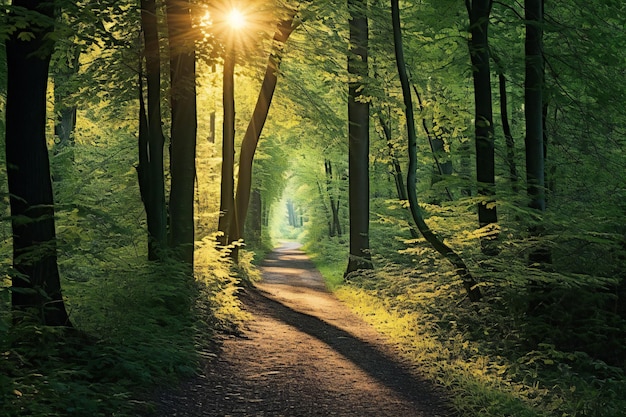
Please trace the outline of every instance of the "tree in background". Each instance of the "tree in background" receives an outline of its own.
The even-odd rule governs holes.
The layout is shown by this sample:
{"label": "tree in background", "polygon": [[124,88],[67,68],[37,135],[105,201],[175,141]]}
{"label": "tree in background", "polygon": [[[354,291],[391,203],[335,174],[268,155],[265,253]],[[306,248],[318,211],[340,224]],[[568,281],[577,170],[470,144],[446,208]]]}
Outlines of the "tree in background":
{"label": "tree in background", "polygon": [[348,58],[349,91],[348,95],[349,189],[350,249],[346,275],[360,269],[372,269],[372,265],[369,243],[369,103],[363,92],[368,74],[368,21],[366,12],[367,6],[367,0],[348,0],[350,40],[350,47]]}
{"label": "tree in background", "polygon": [[[47,325],[60,326],[70,326],[69,320],[62,297],[57,257],[54,202],[45,132],[46,118],[46,99],[49,65],[54,45],[48,36],[54,28],[54,6],[52,1],[16,0],[11,4],[24,9],[14,9],[15,29],[6,43],[8,82],[6,110],[6,160],[12,221],[13,249],[12,306],[18,312],[34,313],[35,319]],[[14,316],[19,321],[22,316]]]}

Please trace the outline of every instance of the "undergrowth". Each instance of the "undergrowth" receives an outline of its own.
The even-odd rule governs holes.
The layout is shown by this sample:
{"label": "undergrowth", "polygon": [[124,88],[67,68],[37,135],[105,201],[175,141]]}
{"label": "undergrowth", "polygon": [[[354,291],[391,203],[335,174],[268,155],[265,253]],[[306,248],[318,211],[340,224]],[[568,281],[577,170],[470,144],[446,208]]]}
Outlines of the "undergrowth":
{"label": "undergrowth", "polygon": [[[547,313],[530,316],[526,313],[532,294],[510,280],[493,281],[481,287],[486,296],[482,302],[473,305],[466,301],[462,286],[448,265],[418,243],[411,243],[412,250],[404,253],[404,260],[396,254],[375,257],[376,271],[350,276],[349,282],[341,284],[346,257],[337,256],[346,252],[346,247],[329,241],[321,244],[311,244],[306,248],[318,265],[326,265],[320,270],[337,295],[361,316],[390,338],[404,355],[419,366],[429,377],[448,389],[453,405],[462,416],[575,416],[616,417],[626,415],[626,402],[622,395],[626,390],[626,380],[623,367],[616,364],[611,365],[599,358],[600,348],[590,343],[605,332],[605,350],[613,354],[614,335],[624,331],[624,323],[616,320],[601,323],[599,319],[612,317],[608,312],[602,316],[599,308],[593,308],[593,301],[582,299],[583,288],[568,297],[578,296],[578,307],[574,300],[566,301],[571,288],[554,289],[551,295],[561,294],[560,304],[555,302]],[[573,349],[561,342],[567,333],[570,340],[574,324],[580,325],[575,339],[589,342],[585,345],[575,345]],[[558,317],[573,317],[593,310],[593,317],[568,323]],[[588,347],[589,353],[575,348]]]}

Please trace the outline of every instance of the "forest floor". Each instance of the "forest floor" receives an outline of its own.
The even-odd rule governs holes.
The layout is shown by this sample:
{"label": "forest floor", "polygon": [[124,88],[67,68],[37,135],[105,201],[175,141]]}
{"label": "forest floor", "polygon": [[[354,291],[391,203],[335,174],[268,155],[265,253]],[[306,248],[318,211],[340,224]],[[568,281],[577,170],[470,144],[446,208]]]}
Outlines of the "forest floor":
{"label": "forest floor", "polygon": [[156,394],[157,408],[155,416],[270,416],[307,417],[312,416],[441,417],[454,415],[440,391],[420,376],[416,368],[403,360],[378,332],[355,315],[326,289],[322,276],[296,243],[286,243],[268,255],[261,267],[263,280],[242,294],[243,307],[252,315],[241,335],[225,337],[220,341],[217,351],[209,356],[200,375],[175,387],[165,389]]}

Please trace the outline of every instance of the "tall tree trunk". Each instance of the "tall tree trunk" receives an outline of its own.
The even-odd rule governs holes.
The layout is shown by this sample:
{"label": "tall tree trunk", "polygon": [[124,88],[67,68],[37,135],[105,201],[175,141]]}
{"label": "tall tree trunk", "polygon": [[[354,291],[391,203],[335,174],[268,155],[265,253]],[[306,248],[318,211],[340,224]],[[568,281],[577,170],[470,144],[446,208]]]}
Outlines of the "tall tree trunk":
{"label": "tall tree trunk", "polygon": [[[526,39],[525,44],[525,105],[526,135],[525,139],[526,157],[527,192],[529,199],[529,207],[542,213],[546,210],[545,168],[546,140],[544,132],[545,118],[545,108],[543,100],[544,67],[543,54],[543,0],[525,0]],[[551,262],[551,254],[548,248],[541,246],[529,254],[529,263],[534,264],[547,264]],[[541,225],[536,225],[531,228],[531,233],[538,235],[542,234]]]}
{"label": "tall tree trunk", "polygon": [[361,93],[368,75],[368,20],[366,15],[367,7],[367,0],[348,0],[348,7],[350,14],[349,26],[350,46],[348,57],[348,74],[351,79],[349,83],[348,108],[349,152],[349,192],[350,246],[349,259],[345,275],[360,269],[373,269],[369,247],[369,103],[361,98]]}
{"label": "tall tree trunk", "polygon": [[158,32],[157,9],[155,0],[141,0],[141,21],[144,39],[146,67],[147,91],[147,142],[139,152],[147,155],[147,168],[144,172],[146,176],[146,197],[144,201],[147,218],[149,259],[154,260],[159,259],[162,251],[167,247],[167,217],[165,201],[164,160],[164,138],[162,130],[161,105],[161,86],[159,37]]}
{"label": "tall tree trunk", "polygon": [[229,232],[236,236],[238,228],[236,224],[230,224],[236,222],[234,194],[234,166],[235,152],[234,148],[235,136],[235,112],[234,89],[234,74],[235,60],[234,51],[231,47],[227,47],[224,58],[223,91],[223,128],[222,151],[221,183],[220,194],[220,215],[218,223],[218,231],[222,233],[219,239],[221,245],[225,246],[234,241],[234,236],[229,236]]}
{"label": "tall tree trunk", "polygon": [[169,33],[171,84],[171,109],[172,113],[171,140],[171,186],[169,207],[170,211],[170,244],[181,260],[193,266],[194,252],[194,194],[196,135],[197,127],[195,75],[195,49],[193,35],[194,31],[190,12],[191,2],[187,0],[165,0]]}
{"label": "tall tree trunk", "polygon": [[530,200],[528,205],[532,208],[542,212],[545,210],[544,155],[543,120],[543,83],[542,26],[542,0],[525,0],[526,37],[525,44],[525,107],[526,135],[525,139],[526,157],[527,192]]}
{"label": "tall tree trunk", "polygon": [[[53,30],[53,1],[15,0],[11,4],[42,13],[41,26],[30,26],[13,32],[6,42],[7,66],[6,131],[6,160],[12,222],[13,248],[12,306],[16,314],[13,320],[18,321],[24,318],[19,313],[33,314],[35,319],[43,324],[55,326],[71,326],[62,297],[59,271],[57,261],[53,195],[45,133],[46,119],[46,95],[50,57],[53,49],[53,44],[47,36]],[[25,33],[32,33],[34,38],[27,41],[19,39]]]}
{"label": "tall tree trunk", "polygon": [[506,159],[509,170],[509,180],[511,183],[512,192],[516,193],[519,191],[518,186],[518,178],[517,165],[515,157],[515,144],[510,125],[508,111],[508,103],[507,80],[499,58],[495,55],[492,55],[498,75],[499,84],[500,106],[500,112],[503,131],[506,147]]}
{"label": "tall tree trunk", "polygon": [[473,72],[475,111],[475,124],[474,128],[476,157],[476,170],[478,186],[478,194],[485,198],[478,206],[478,217],[480,228],[497,223],[497,213],[494,199],[495,193],[495,158],[490,71],[488,40],[489,17],[493,0],[471,0],[465,0],[469,15],[471,39],[469,41],[469,48]]}
{"label": "tall tree trunk", "polygon": [[[295,11],[290,10],[288,17],[280,22],[273,38],[273,51],[268,60],[267,67],[256,104],[241,145],[238,178],[235,203],[236,216],[238,228],[232,227],[230,231],[231,237],[230,241],[236,241],[244,235],[244,226],[249,204],[254,155],[269,111],[276,86],[278,73],[284,45],[295,28],[294,21]],[[236,261],[238,249],[234,248],[233,257]]]}
{"label": "tall tree trunk", "polygon": [[474,279],[462,258],[435,235],[425,222],[419,208],[416,191],[417,147],[417,141],[410,86],[407,74],[402,43],[402,36],[400,22],[400,14],[398,0],[391,0],[392,19],[395,56],[404,100],[408,138],[409,160],[409,166],[407,176],[407,192],[412,216],[420,232],[433,248],[447,259],[456,269],[457,273],[463,281],[468,296],[471,301],[478,301],[481,297],[481,293]]}

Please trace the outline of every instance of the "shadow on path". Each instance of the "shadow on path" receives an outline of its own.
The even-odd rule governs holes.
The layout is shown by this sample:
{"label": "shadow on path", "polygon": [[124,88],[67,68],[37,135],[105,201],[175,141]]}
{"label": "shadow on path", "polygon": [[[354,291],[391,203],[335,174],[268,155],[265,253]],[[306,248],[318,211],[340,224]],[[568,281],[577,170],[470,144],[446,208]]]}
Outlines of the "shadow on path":
{"label": "shadow on path", "polygon": [[[348,332],[314,316],[297,311],[278,301],[262,290],[252,290],[247,295],[246,304],[253,303],[255,310],[259,310],[271,317],[284,323],[321,341],[397,394],[413,404],[416,410],[429,413],[445,412],[450,414],[450,410],[445,410],[431,382],[420,379],[407,370],[407,364],[400,362],[381,350],[375,345],[360,339]],[[447,414],[428,414],[432,415],[449,415]]]}

